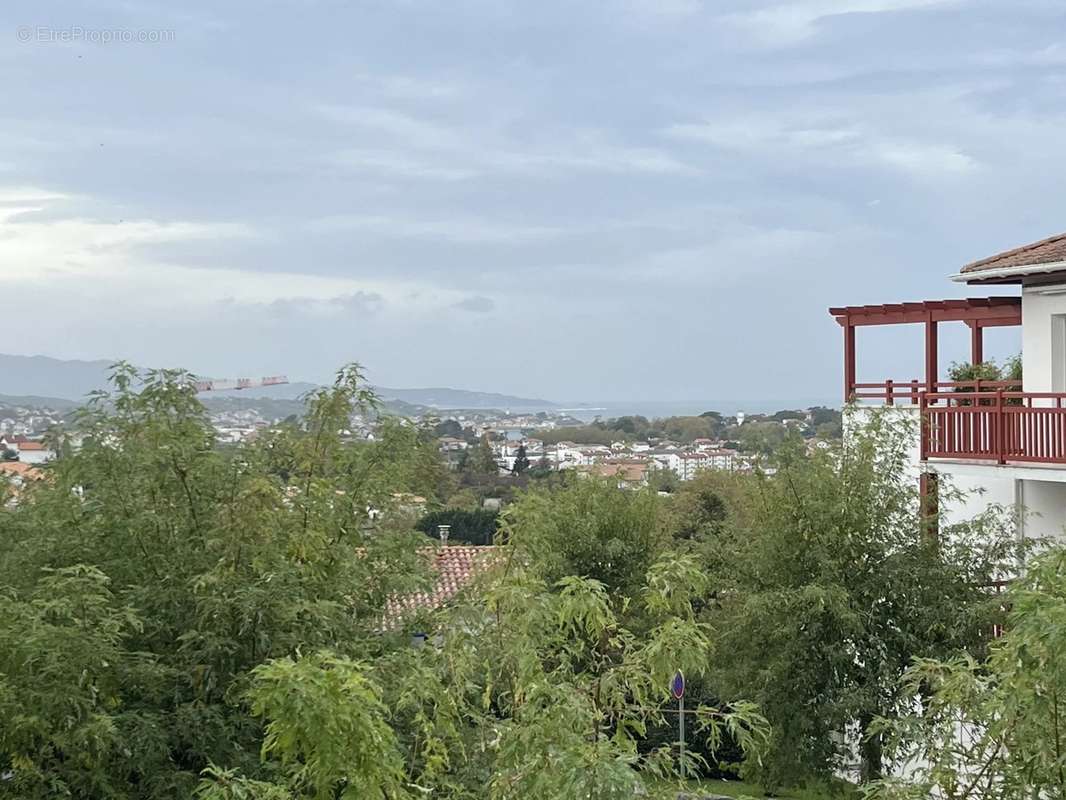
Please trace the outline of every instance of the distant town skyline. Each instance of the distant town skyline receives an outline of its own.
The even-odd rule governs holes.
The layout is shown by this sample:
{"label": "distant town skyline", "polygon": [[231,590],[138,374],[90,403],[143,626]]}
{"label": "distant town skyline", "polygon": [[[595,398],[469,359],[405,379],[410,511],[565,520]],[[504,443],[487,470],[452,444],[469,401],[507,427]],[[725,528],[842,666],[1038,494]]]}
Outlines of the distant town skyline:
{"label": "distant town skyline", "polygon": [[[729,0],[606,0],[602,3],[431,2],[166,4],[153,0],[47,5],[17,0],[0,8],[0,73],[7,101],[0,113],[0,285],[9,330],[0,352],[183,367],[216,376],[286,374],[322,382],[343,362],[359,360],[377,385],[445,386],[565,401],[838,398],[841,384],[841,336],[826,310],[833,305],[1017,293],[953,285],[945,278],[968,261],[1066,230],[1061,134],[1066,108],[1066,6],[1053,0]],[[909,378],[921,375],[921,330],[863,330],[859,376]],[[1016,329],[991,331],[986,352],[1001,359],[1021,349]],[[942,331],[941,362],[967,357],[962,326]]]}

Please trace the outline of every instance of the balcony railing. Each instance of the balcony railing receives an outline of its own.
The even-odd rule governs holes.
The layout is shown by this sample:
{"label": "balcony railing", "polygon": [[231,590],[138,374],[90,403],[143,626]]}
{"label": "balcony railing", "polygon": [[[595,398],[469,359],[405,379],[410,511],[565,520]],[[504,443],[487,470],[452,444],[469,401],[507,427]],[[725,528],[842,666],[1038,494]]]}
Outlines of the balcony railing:
{"label": "balcony railing", "polygon": [[993,392],[922,393],[922,458],[968,459],[993,461],[999,464],[1018,462],[1066,464],[1066,393],[1030,393],[1000,389]]}
{"label": "balcony railing", "polygon": [[[849,396],[857,402],[868,401],[880,401],[890,405],[920,405],[920,395],[928,390],[929,386],[926,382],[917,380],[903,381],[889,380],[881,383],[855,383],[850,387]],[[1019,381],[1003,381],[975,380],[959,382],[938,382],[933,385],[933,391],[940,393],[953,392],[976,392],[989,393],[998,390],[1010,391],[1022,389]]]}
{"label": "balcony railing", "polygon": [[881,383],[856,383],[852,395],[858,401],[878,400],[889,405],[914,405],[921,410],[921,460],[936,459],[988,461],[999,464],[1017,463],[1066,464],[1066,393],[1045,393],[1021,392],[1018,381],[937,382],[932,392],[920,381],[898,382],[888,381]]}

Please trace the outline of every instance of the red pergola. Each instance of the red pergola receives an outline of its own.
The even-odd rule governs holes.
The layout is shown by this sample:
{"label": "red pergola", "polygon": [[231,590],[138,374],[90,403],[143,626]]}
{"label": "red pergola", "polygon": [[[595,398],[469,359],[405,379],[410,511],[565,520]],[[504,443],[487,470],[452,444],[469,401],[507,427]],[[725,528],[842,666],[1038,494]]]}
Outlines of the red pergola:
{"label": "red pergola", "polygon": [[[943,322],[964,322],[971,330],[971,363],[983,363],[983,330],[989,327],[1021,325],[1021,297],[988,297],[872,305],[833,307],[828,311],[844,329],[844,402],[851,402],[856,396],[856,371],[855,328],[862,326],[904,324],[923,324],[925,328],[925,383],[914,381],[909,385],[915,394],[919,388],[932,392],[936,391],[938,380],[938,323]],[[888,400],[892,401],[892,383],[888,382]]]}

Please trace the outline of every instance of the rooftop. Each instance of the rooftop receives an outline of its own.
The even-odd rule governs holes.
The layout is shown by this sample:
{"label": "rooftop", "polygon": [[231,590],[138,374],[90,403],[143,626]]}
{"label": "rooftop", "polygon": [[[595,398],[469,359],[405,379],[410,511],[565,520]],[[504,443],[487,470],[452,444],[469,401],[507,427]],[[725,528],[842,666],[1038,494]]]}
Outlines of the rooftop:
{"label": "rooftop", "polygon": [[16,461],[0,462],[0,475],[4,475],[15,476],[32,479],[39,479],[45,474],[38,468],[32,465]]}
{"label": "rooftop", "polygon": [[413,612],[423,610],[428,611],[438,609],[452,599],[476,577],[487,569],[500,558],[502,548],[495,546],[480,546],[455,545],[442,547],[425,547],[420,551],[432,564],[436,577],[436,584],[427,592],[419,592],[393,597],[387,602],[386,617],[390,624],[394,624]]}
{"label": "rooftop", "polygon": [[[959,280],[979,281],[1000,279],[1004,283],[1012,277],[1020,278],[1026,267],[1032,267],[1034,272],[1047,272],[1049,266],[1057,266],[1055,271],[1066,270],[1066,232],[974,261],[962,267],[958,276]],[[1011,274],[1002,275],[1003,271]]]}

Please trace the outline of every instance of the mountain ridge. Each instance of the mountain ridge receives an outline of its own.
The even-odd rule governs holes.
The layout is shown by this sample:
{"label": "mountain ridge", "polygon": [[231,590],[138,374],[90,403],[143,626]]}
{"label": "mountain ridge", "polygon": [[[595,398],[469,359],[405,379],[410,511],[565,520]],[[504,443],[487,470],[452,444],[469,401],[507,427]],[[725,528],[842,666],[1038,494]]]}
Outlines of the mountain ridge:
{"label": "mountain ridge", "polygon": [[[58,359],[42,355],[28,356],[0,354],[0,394],[60,399],[77,402],[83,401],[90,392],[106,387],[108,373],[114,362],[103,359],[90,360]],[[406,389],[375,386],[375,390],[384,400],[394,400],[413,405],[441,409],[525,409],[548,410],[558,407],[553,402],[537,398],[527,398],[498,393],[443,387],[415,388]],[[295,399],[320,385],[308,382],[294,382],[289,384],[236,391],[215,392],[210,396],[279,399]]]}

